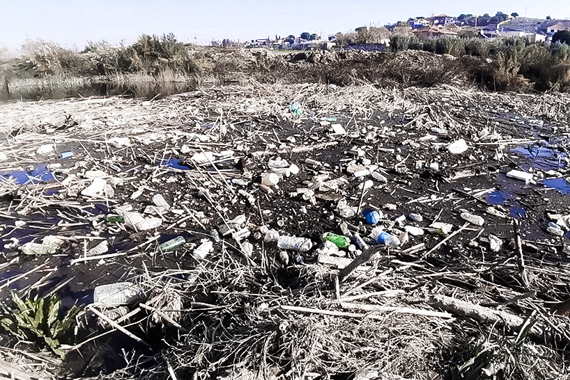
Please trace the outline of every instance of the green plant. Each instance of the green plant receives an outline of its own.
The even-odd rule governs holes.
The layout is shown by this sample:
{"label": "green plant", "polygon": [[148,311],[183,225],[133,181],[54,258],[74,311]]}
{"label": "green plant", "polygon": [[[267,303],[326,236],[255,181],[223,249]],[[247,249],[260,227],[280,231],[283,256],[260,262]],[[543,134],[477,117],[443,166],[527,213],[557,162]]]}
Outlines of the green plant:
{"label": "green plant", "polygon": [[65,315],[60,320],[59,315],[61,307],[61,301],[57,295],[46,298],[36,297],[23,300],[13,293],[12,298],[15,307],[0,320],[0,325],[8,332],[20,339],[34,341],[42,348],[46,346],[63,359],[65,354],[61,347],[60,340],[65,338],[68,333],[75,322],[75,317],[81,312],[82,308],[75,305],[71,307]]}

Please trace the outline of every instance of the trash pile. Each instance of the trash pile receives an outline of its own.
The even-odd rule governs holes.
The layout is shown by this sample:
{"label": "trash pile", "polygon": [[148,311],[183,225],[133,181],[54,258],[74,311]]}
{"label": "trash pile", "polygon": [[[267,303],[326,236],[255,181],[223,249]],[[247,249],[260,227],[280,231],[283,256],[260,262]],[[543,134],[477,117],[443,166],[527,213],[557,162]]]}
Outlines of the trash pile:
{"label": "trash pile", "polygon": [[[92,99],[1,105],[3,139],[0,145],[0,246],[3,258],[0,288],[8,311],[8,293],[60,295],[64,306],[84,305],[73,342],[64,344],[66,369],[76,376],[91,376],[102,371],[149,376],[170,373],[173,378],[250,375],[262,378],[288,378],[354,374],[355,378],[431,378],[448,374],[466,377],[483,373],[488,376],[524,373],[532,379],[565,370],[563,346],[568,343],[568,262],[570,230],[568,155],[568,96],[560,95],[489,94],[452,88],[389,90],[366,85],[341,88],[321,85],[251,86],[213,88],[152,101]],[[131,351],[144,358],[144,365],[132,363]],[[545,364],[536,364],[533,354],[540,351]]]}

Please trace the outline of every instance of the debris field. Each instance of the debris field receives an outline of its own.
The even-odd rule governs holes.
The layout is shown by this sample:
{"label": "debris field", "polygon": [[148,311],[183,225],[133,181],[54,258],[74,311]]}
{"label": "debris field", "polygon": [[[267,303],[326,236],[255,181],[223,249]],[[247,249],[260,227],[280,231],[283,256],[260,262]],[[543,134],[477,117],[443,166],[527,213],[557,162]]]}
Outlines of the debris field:
{"label": "debris field", "polygon": [[[83,304],[72,339],[61,346],[68,353],[62,361],[44,357],[41,362],[46,373],[74,376],[114,375],[166,378],[333,378],[382,379],[496,376],[519,378],[560,378],[566,373],[569,303],[570,176],[568,169],[570,98],[562,94],[488,93],[445,86],[430,88],[378,88],[366,83],[343,87],[316,84],[266,85],[253,82],[246,85],[209,88],[159,99],[90,98],[0,105],[0,287],[5,310],[9,310],[11,291],[21,296],[59,294],[64,308]],[[44,356],[19,356],[21,366],[31,366]],[[35,351],[34,345],[21,343],[19,349]]]}

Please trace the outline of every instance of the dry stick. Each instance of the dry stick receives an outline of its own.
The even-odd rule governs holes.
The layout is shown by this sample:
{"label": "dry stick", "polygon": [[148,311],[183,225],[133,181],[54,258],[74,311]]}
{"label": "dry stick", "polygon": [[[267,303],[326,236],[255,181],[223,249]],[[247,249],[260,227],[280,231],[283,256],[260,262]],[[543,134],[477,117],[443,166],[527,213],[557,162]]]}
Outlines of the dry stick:
{"label": "dry stick", "polygon": [[426,316],[435,317],[446,318],[450,319],[454,317],[450,314],[445,312],[436,312],[429,310],[417,309],[405,307],[394,307],[382,306],[367,304],[358,304],[346,303],[342,302],[340,306],[344,309],[355,310],[360,310],[370,312],[384,312],[404,314],[409,314]]}
{"label": "dry stick", "polygon": [[462,227],[437,244],[424,255],[427,256],[433,252],[446,242],[452,238],[457,234],[466,228],[469,224],[467,221]]}
{"label": "dry stick", "polygon": [[[281,308],[285,310],[311,314],[317,314],[351,318],[366,318],[384,320],[386,316],[374,314],[368,314],[344,312],[301,307],[282,305]],[[378,309],[372,311],[381,312],[387,312],[411,314],[419,314],[429,316],[433,316],[445,318],[452,318],[451,314],[417,309],[393,307],[378,307]],[[367,308],[367,306],[375,306],[373,305],[366,305],[364,306],[356,304],[353,306],[347,303],[341,306],[348,308],[363,310]]]}
{"label": "dry stick", "polygon": [[107,322],[109,325],[120,331],[129,337],[140,343],[141,343],[149,347],[151,347],[148,343],[143,340],[130,332],[108,317],[103,314],[94,307],[92,306],[91,306],[87,308],[100,318]]}
{"label": "dry stick", "polygon": [[175,327],[184,332],[188,331],[186,329],[171,318],[161,311],[151,306],[142,303],[138,305],[144,309],[154,312],[157,314],[166,321],[173,325]]}
{"label": "dry stick", "polygon": [[[524,319],[518,316],[502,311],[496,310],[446,296],[440,295],[433,295],[427,302],[433,307],[442,309],[458,315],[474,319],[483,322],[491,324],[496,324],[509,326],[515,330],[519,330],[524,323]],[[540,326],[534,325],[530,331],[532,335],[539,337],[544,333],[544,329]]]}
{"label": "dry stick", "polygon": [[128,251],[126,252],[120,252],[109,254],[100,255],[94,256],[80,257],[76,259],[71,260],[70,265],[73,265],[80,262],[96,260],[111,258],[118,257],[126,255]]}
{"label": "dry stick", "polygon": [[517,219],[513,219],[513,224],[515,236],[515,241],[517,257],[517,262],[522,281],[527,289],[529,286],[529,282],[527,274],[525,267],[524,257],[523,255],[522,244],[519,226],[519,222]]}
{"label": "dry stick", "polygon": [[400,289],[396,289],[398,290],[388,290],[362,294],[349,297],[344,296],[339,300],[343,302],[348,302],[356,300],[363,299],[375,296],[392,297],[405,293],[405,291]]}
{"label": "dry stick", "polygon": [[376,252],[380,251],[381,247],[377,246],[375,247],[371,247],[367,249],[350,263],[350,264],[340,271],[338,278],[339,282],[343,282],[350,274],[353,271],[359,266],[364,263],[368,261]]}
{"label": "dry stick", "polygon": [[360,212],[364,196],[365,196],[366,190],[365,182],[363,182],[362,185],[362,190],[357,210],[356,215],[360,215]]}
{"label": "dry stick", "polygon": [[393,268],[390,268],[385,271],[375,276],[361,284],[353,288],[348,290],[344,293],[344,297],[346,297],[351,294],[358,290],[359,290],[372,283],[379,279],[381,277],[392,272],[393,272]]}

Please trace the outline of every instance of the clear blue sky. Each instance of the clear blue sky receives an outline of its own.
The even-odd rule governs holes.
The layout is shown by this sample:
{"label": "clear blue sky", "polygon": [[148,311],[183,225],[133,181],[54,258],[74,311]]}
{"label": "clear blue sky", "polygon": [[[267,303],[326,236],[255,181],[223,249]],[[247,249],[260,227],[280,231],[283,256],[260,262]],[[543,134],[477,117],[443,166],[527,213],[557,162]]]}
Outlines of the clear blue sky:
{"label": "clear blue sky", "polygon": [[304,31],[326,35],[350,30],[363,25],[390,23],[416,16],[428,16],[441,13],[456,16],[462,13],[482,14],[487,13],[494,15],[498,10],[507,13],[517,12],[522,16],[545,18],[548,14],[553,18],[570,18],[570,0],[472,0],[468,1],[448,0],[333,0],[329,1],[307,0],[302,1],[292,0],[275,1],[271,0],[205,0],[201,1],[155,0],[101,0],[97,1],[63,0],[0,0],[0,43],[13,50],[18,48],[26,38],[52,40],[63,46],[83,49],[87,42],[105,40],[115,44],[123,40],[130,45],[141,34],[160,34],[172,32],[182,41],[188,36],[196,35],[209,37],[219,40],[226,38],[242,41],[278,35],[285,36],[291,34],[298,35]]}

